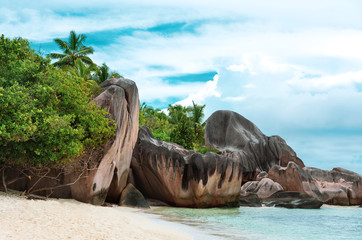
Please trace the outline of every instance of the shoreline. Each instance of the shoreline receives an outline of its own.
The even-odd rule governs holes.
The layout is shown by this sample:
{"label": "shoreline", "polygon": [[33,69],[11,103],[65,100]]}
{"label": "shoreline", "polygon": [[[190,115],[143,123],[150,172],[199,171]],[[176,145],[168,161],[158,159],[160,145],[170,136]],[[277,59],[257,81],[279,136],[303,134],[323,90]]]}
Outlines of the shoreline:
{"label": "shoreline", "polygon": [[39,200],[27,199],[15,191],[9,191],[8,193],[0,192],[0,239],[38,239],[42,240],[53,239],[93,239],[102,240],[139,239],[158,240],[158,239],[189,240],[193,237],[171,226],[166,226],[155,221],[141,213],[144,210],[113,205],[112,207],[95,206],[90,204],[80,202],[73,199],[55,199]]}
{"label": "shoreline", "polygon": [[[187,223],[182,220],[182,218],[178,218],[167,214],[163,214],[155,212],[156,209],[161,208],[165,208],[163,206],[159,207],[151,207],[151,209],[148,209],[139,213],[144,216],[145,216],[149,219],[158,224],[169,228],[177,229],[177,230],[189,235],[192,236],[192,240],[202,240],[206,239],[211,240],[222,240],[225,238],[214,236],[216,235],[209,234],[205,232],[205,230],[200,229],[200,227],[193,224]],[[197,224],[203,224],[202,222],[198,222]],[[169,207],[172,208],[174,207]]]}
{"label": "shoreline", "polygon": [[[90,204],[79,202],[73,199],[56,199],[50,198],[46,200],[28,199],[26,197],[20,196],[20,192],[10,190],[8,193],[0,192],[0,239],[38,239],[42,240],[53,239],[90,239],[109,240],[138,239],[161,240],[165,239],[182,240],[199,240],[208,239],[212,240],[231,239],[236,235],[231,232],[225,232],[225,228],[216,230],[214,225],[199,219],[186,218],[182,216],[178,217],[172,214],[162,211],[162,207],[153,207],[148,210],[113,205],[109,207],[95,206]],[[340,206],[323,204],[322,209],[344,209],[359,208],[359,206]],[[223,209],[219,211],[232,211],[229,213],[235,213],[236,209]],[[265,208],[272,210],[270,206]],[[248,206],[244,208],[251,210]],[[287,211],[281,207],[282,211]],[[238,239],[243,236],[238,235]]]}
{"label": "shoreline", "polygon": [[[205,215],[204,209],[197,209],[194,211],[199,211],[201,218],[197,217],[191,217],[195,213],[190,213],[189,209],[185,208],[186,213],[183,212],[183,208],[169,207],[162,206],[158,207],[151,207],[151,209],[140,213],[149,217],[157,223],[168,227],[172,227],[192,236],[194,240],[199,240],[208,239],[213,240],[236,239],[264,239],[264,233],[260,235],[259,231],[249,230],[248,227],[242,229],[234,226],[231,228],[227,226],[221,226],[219,230],[218,221],[210,221],[205,218],[208,214]],[[207,211],[216,211],[216,215],[231,215],[231,219],[235,216],[235,212],[240,212],[236,215],[240,216],[245,213],[249,214],[255,210],[255,213],[267,216],[270,211],[277,211],[284,214],[289,215],[291,214],[296,216],[306,212],[315,211],[310,216],[314,214],[318,215],[320,211],[324,212],[332,209],[351,210],[361,208],[358,206],[344,206],[323,204],[320,209],[291,209],[279,207],[240,207],[228,209],[222,208],[212,208]],[[225,211],[226,212],[221,214],[219,213]]]}

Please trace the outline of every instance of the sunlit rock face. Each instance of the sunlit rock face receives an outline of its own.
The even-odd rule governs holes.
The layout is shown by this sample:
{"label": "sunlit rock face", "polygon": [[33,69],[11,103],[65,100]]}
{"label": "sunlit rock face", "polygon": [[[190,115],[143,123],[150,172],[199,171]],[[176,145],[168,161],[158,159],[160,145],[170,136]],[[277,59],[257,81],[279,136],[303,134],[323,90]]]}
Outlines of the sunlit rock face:
{"label": "sunlit rock face", "polygon": [[257,194],[257,195],[260,199],[264,199],[268,197],[277,192],[283,191],[283,189],[281,185],[268,178],[264,178],[260,181],[251,181],[244,184],[241,188],[241,194],[244,195],[251,193]]}
{"label": "sunlit rock face", "polygon": [[139,135],[133,156],[131,167],[134,175],[134,179],[137,187],[146,197],[160,200],[174,206],[187,207],[205,207],[228,206],[234,206],[238,205],[240,193],[241,177],[241,167],[239,163],[231,158],[213,153],[201,154],[186,150],[177,144],[169,143],[154,139],[149,129],[145,127],[141,127],[139,131]]}
{"label": "sunlit rock face", "polygon": [[78,200],[95,204],[103,204],[105,200],[116,203],[119,202],[120,196],[127,183],[127,179],[133,151],[138,135],[139,99],[138,90],[136,84],[131,80],[120,78],[113,78],[105,81],[101,85],[105,90],[93,100],[97,104],[108,111],[110,118],[114,120],[117,126],[116,135],[107,145],[106,150],[98,165],[96,169],[88,171],[88,175],[81,179],[75,184],[71,186],[72,197]]}
{"label": "sunlit rock face", "polygon": [[336,168],[330,171],[307,167],[302,168],[291,161],[286,167],[275,166],[269,170],[268,174],[271,179],[281,185],[285,191],[294,191],[303,192],[318,199],[324,203],[336,205],[362,205],[362,178],[359,174],[340,168]]}
{"label": "sunlit rock face", "polygon": [[237,113],[230,111],[223,110],[214,112],[207,121],[205,128],[205,144],[219,149],[224,155],[232,158],[241,163],[243,174],[243,183],[251,180],[255,180],[258,173],[268,170],[275,165],[286,166],[289,161],[293,161],[302,167],[304,167],[303,163],[297,156],[293,149],[287,145],[285,141],[280,136],[275,136],[267,137],[250,121]]}

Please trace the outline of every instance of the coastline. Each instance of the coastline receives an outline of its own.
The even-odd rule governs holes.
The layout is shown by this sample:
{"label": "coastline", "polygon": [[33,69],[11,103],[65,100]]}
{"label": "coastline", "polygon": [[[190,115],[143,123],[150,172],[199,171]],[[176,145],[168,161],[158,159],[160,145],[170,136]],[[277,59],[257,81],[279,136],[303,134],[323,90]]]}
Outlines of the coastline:
{"label": "coastline", "polygon": [[94,239],[101,240],[140,239],[157,240],[159,239],[188,240],[193,238],[191,236],[172,227],[159,224],[142,214],[142,210],[131,208],[116,206],[108,207],[96,206],[84,203],[71,199],[63,199],[31,200],[19,196],[19,192],[9,191],[8,193],[0,192],[0,239],[38,239],[42,240],[53,239]]}
{"label": "coastline", "polygon": [[166,226],[172,226],[192,236],[194,240],[212,239],[213,240],[264,240],[262,239],[275,240],[289,239],[296,240],[321,239],[345,239],[345,231],[349,232],[349,239],[360,239],[361,229],[360,214],[362,210],[359,206],[342,206],[328,205],[324,204],[320,209],[293,209],[274,207],[250,207],[228,208],[190,209],[185,208],[163,207],[156,207],[141,213],[149,215],[159,223]]}
{"label": "coastline", "polygon": [[[191,221],[185,222],[182,217],[177,217],[173,215],[162,213],[157,212],[157,209],[167,208],[169,207],[151,207],[151,209],[145,211],[139,212],[144,216],[150,219],[154,222],[158,224],[166,227],[175,229],[191,236],[192,236],[192,240],[202,240],[206,239],[211,240],[224,240],[223,234],[220,234],[220,236],[216,236],[208,233],[203,229],[199,226],[205,226],[203,222],[193,222]],[[173,208],[172,206],[168,208]]]}

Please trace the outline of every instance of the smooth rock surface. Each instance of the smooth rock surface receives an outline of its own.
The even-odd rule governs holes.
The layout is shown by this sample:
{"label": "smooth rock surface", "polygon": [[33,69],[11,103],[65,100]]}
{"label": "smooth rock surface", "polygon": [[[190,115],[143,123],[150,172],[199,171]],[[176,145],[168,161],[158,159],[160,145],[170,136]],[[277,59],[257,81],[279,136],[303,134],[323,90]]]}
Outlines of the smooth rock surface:
{"label": "smooth rock surface", "polygon": [[240,206],[247,207],[260,207],[262,206],[262,202],[260,198],[259,198],[257,194],[249,192],[245,192],[247,193],[241,193],[240,196],[239,202]]}
{"label": "smooth rock surface", "polygon": [[315,198],[310,196],[307,194],[299,192],[277,192],[267,198],[262,200],[262,202],[265,206],[272,207],[296,208],[309,209],[319,209],[323,204],[323,202]]}
{"label": "smooth rock surface", "polygon": [[125,187],[127,183],[127,179],[133,151],[138,135],[139,100],[138,89],[136,85],[132,80],[120,78],[113,78],[105,81],[100,86],[106,89],[99,96],[94,99],[95,103],[104,108],[110,113],[110,118],[115,120],[117,127],[116,136],[108,150],[100,161],[97,169],[89,174],[88,177],[83,179],[72,186],[72,194],[73,198],[86,202],[90,202],[94,204],[102,204],[106,199],[110,202],[118,202],[122,191]]}
{"label": "smooth rock surface", "polygon": [[275,136],[267,137],[250,121],[237,113],[223,110],[214,112],[208,119],[205,128],[205,144],[211,146],[220,150],[223,155],[230,157],[240,162],[243,168],[243,183],[251,180],[255,180],[257,175],[261,172],[264,171],[268,172],[270,168],[275,165],[286,166],[289,161],[293,161],[302,167],[304,167],[303,163],[297,156],[293,149],[287,145],[285,141],[280,136]]}
{"label": "smooth rock surface", "polygon": [[182,147],[176,144],[164,142],[153,138],[151,131],[147,128],[142,126],[139,131],[139,136],[133,157],[131,167],[134,174],[134,178],[137,188],[148,198],[157,199],[174,206],[187,207],[205,207],[228,206],[237,206],[239,201],[241,181],[241,168],[239,163],[233,159],[228,157],[209,152],[204,155],[183,149]]}
{"label": "smooth rock surface", "polygon": [[260,172],[256,177],[256,181],[260,181],[261,180],[264,178],[268,178],[268,173],[264,171]]}
{"label": "smooth rock surface", "polygon": [[362,204],[362,178],[359,174],[339,168],[330,171],[307,167],[302,168],[291,161],[286,167],[275,166],[269,170],[268,174],[271,179],[281,185],[285,191],[294,191],[303,192],[320,200],[325,203],[336,205],[358,205]]}
{"label": "smooth rock surface", "polygon": [[245,183],[241,188],[241,194],[250,193],[255,193],[260,199],[264,199],[268,197],[277,192],[283,191],[283,187],[279,184],[268,178],[264,178],[260,181],[253,181]]}

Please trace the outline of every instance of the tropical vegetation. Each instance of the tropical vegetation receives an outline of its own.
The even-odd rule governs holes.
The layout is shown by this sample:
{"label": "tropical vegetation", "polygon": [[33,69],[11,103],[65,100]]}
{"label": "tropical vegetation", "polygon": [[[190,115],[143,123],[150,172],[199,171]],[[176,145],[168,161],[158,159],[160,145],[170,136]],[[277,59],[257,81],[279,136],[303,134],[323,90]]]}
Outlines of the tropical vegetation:
{"label": "tropical vegetation", "polygon": [[[113,71],[104,63],[98,67],[88,56],[94,52],[92,47],[85,46],[86,36],[71,31],[67,42],[58,38],[54,40],[63,53],[50,53],[46,59],[31,49],[29,42],[21,38],[10,39],[2,35],[0,41],[0,164],[4,164],[27,166],[61,165],[81,155],[88,150],[96,148],[104,143],[115,134],[115,123],[107,117],[107,112],[89,101],[102,89],[97,85],[109,78],[123,76]],[[203,117],[205,105],[199,105],[193,102],[191,106],[171,105],[164,111],[148,106],[144,103],[141,105],[139,123],[150,128],[155,138],[181,145],[188,149],[193,149],[202,152],[210,150],[205,147],[203,135],[204,131]]]}
{"label": "tropical vegetation", "polygon": [[94,62],[86,55],[93,54],[94,51],[92,47],[83,46],[86,39],[86,35],[82,34],[77,35],[73,29],[70,33],[68,42],[63,40],[59,38],[54,39],[54,41],[63,52],[64,53],[49,53],[49,57],[53,59],[58,59],[58,61],[54,63],[54,66],[60,67],[69,65],[74,66],[78,58],[84,63],[90,65]]}
{"label": "tropical vegetation", "polygon": [[152,132],[155,138],[165,141],[176,143],[186,148],[202,152],[210,151],[212,150],[205,147],[204,138],[204,131],[205,123],[203,123],[204,111],[205,105],[199,105],[192,101],[193,106],[186,107],[179,105],[169,105],[168,109],[163,111],[149,106],[145,103],[142,104],[140,108],[140,114],[139,123],[148,127]]}
{"label": "tropical vegetation", "polygon": [[[0,40],[0,163],[36,166],[55,164],[61,165],[80,155],[89,148],[95,148],[104,143],[115,133],[115,124],[107,117],[107,112],[90,102],[92,91],[87,82],[89,77],[88,70],[80,69],[82,62],[74,61],[67,64],[75,70],[67,71],[59,68],[60,64],[51,64],[50,59],[44,58],[31,49],[28,41],[20,38],[10,39],[2,35]],[[78,49],[84,53],[86,48],[78,44],[74,49]],[[82,42],[85,37],[79,36],[75,40]],[[68,61],[61,60],[62,65]]]}

